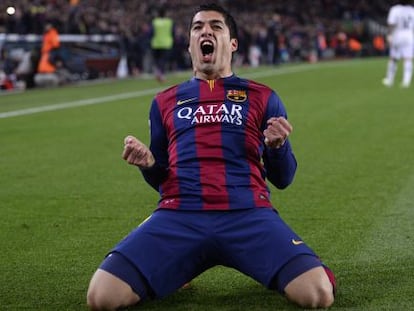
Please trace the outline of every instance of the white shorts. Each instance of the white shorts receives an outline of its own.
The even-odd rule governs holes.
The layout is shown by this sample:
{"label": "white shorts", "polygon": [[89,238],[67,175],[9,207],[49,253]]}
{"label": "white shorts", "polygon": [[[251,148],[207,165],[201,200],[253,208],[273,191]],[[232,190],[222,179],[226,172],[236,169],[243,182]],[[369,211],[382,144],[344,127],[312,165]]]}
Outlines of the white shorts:
{"label": "white shorts", "polygon": [[412,39],[412,37],[394,35],[392,39],[390,47],[390,51],[389,53],[391,58],[396,59],[404,59],[411,58],[411,60],[414,56],[414,43]]}

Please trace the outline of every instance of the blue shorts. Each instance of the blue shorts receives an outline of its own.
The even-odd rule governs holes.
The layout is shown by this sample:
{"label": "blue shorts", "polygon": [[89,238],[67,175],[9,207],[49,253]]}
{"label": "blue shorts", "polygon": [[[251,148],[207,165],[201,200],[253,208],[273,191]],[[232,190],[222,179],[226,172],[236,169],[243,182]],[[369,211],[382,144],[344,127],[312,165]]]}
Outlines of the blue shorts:
{"label": "blue shorts", "polygon": [[254,209],[231,211],[191,211],[157,210],[152,215],[111,250],[112,256],[104,260],[101,268],[117,276],[129,284],[142,300],[149,296],[161,298],[174,292],[182,286],[213,266],[220,265],[233,268],[261,283],[268,288],[275,289],[282,293],[286,285],[297,276],[315,267],[323,265],[315,254],[285,223],[273,208],[258,208]]}

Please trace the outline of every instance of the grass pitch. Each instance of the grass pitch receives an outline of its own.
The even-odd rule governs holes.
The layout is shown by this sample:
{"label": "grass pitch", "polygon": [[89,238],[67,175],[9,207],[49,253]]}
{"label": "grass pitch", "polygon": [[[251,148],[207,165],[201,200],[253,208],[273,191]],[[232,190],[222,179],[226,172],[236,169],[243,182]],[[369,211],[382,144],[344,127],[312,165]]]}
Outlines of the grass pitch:
{"label": "grass pitch", "polygon": [[[109,249],[151,213],[159,196],[143,181],[139,173],[121,159],[124,135],[133,134],[148,142],[147,116],[151,99],[156,92],[190,77],[190,72],[169,76],[168,83],[161,86],[151,79],[132,79],[43,90],[39,89],[17,94],[0,95],[0,310],[86,310],[85,297],[89,279]],[[240,75],[267,84],[276,90],[286,105],[294,130],[290,139],[299,163],[295,182],[283,192],[272,187],[272,200],[282,216],[324,260],[336,274],[339,287],[336,301],[331,310],[414,310],[412,278],[414,274],[414,207],[414,89],[386,88],[381,85],[387,60],[381,58],[234,70]],[[294,305],[234,270],[217,267],[195,279],[190,289],[179,291],[163,300],[146,302],[136,309],[158,310],[299,310]]]}

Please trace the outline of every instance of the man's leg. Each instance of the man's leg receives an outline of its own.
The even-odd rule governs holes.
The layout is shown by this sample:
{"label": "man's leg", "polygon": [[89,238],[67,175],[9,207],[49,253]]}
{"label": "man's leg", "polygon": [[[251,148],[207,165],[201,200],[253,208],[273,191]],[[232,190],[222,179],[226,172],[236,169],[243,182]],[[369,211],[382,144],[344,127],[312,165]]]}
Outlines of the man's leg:
{"label": "man's leg", "polygon": [[334,301],[334,297],[336,289],[336,282],[335,277],[332,271],[322,263],[318,257],[306,254],[302,254],[295,257],[288,262],[283,267],[273,279],[270,287],[285,295],[289,300],[305,308],[326,308],[332,305]]}
{"label": "man's leg", "polygon": [[[220,235],[222,258],[231,258],[229,264],[225,261],[223,265],[232,267],[256,280],[270,289],[276,290],[293,302],[303,307],[317,307],[322,308],[331,306],[334,300],[334,276],[324,265],[320,259],[280,217],[275,210],[262,208],[248,211],[233,212],[229,215],[218,218],[215,227],[221,228]],[[245,252],[238,252],[241,248]],[[330,277],[333,279],[331,284]]]}
{"label": "man's leg", "polygon": [[139,302],[140,298],[131,288],[127,283],[110,273],[102,269],[98,269],[93,276],[90,282],[87,297],[87,304],[91,310],[115,310],[121,307],[133,305]]}
{"label": "man's leg", "polygon": [[326,308],[331,306],[334,301],[334,288],[324,267],[320,266],[321,267],[316,267],[303,273],[288,283],[284,290],[286,297],[291,301],[302,307],[309,308]]}
{"label": "man's leg", "polygon": [[388,61],[387,65],[386,76],[383,80],[383,84],[386,86],[392,86],[394,82],[395,77],[397,70],[397,60],[393,58],[390,58]]}
{"label": "man's leg", "polygon": [[91,279],[87,296],[87,303],[91,310],[115,310],[119,308],[137,304],[139,301],[147,298],[149,286],[143,276],[134,265],[121,254],[117,252],[111,252],[104,260]]}
{"label": "man's leg", "polygon": [[401,86],[406,88],[410,86],[413,72],[413,66],[412,59],[410,58],[406,58],[403,62],[403,79],[402,84]]}

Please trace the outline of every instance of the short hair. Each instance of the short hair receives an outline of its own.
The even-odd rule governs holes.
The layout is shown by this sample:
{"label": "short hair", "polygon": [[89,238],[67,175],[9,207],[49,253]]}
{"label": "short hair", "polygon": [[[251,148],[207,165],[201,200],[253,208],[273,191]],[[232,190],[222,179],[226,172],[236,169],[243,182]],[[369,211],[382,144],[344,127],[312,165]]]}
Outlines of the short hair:
{"label": "short hair", "polygon": [[161,7],[159,7],[158,10],[158,16],[161,17],[165,17],[166,13],[166,12],[165,8]]}
{"label": "short hair", "polygon": [[191,31],[191,27],[192,21],[194,17],[198,12],[205,11],[214,11],[220,13],[224,18],[225,23],[229,29],[230,33],[230,38],[233,39],[233,38],[238,39],[238,28],[234,18],[233,17],[228,11],[221,6],[215,3],[211,3],[207,4],[203,4],[198,7],[194,12],[189,26],[189,30]]}

